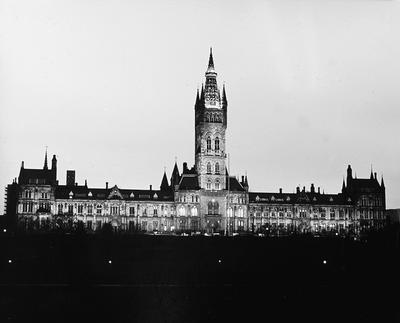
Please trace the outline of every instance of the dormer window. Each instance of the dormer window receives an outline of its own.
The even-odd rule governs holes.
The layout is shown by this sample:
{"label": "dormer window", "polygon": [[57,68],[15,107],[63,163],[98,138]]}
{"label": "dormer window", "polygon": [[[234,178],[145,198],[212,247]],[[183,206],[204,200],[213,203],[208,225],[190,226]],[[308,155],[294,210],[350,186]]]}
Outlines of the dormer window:
{"label": "dormer window", "polygon": [[74,192],[70,191],[69,196],[70,199],[72,199],[74,194],[72,193]]}
{"label": "dormer window", "polygon": [[88,197],[92,197],[93,196],[92,192],[89,192],[88,195]]}

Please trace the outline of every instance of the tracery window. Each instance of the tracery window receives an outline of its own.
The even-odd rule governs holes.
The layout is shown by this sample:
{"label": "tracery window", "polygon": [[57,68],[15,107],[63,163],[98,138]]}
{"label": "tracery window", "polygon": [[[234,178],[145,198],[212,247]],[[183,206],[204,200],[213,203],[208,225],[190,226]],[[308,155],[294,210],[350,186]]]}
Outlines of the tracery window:
{"label": "tracery window", "polygon": [[219,213],[219,203],[216,201],[210,201],[208,204],[208,214],[211,215],[218,215]]}
{"label": "tracery window", "polygon": [[207,137],[207,150],[211,150],[212,149],[211,146],[211,138],[209,137]]}
{"label": "tracery window", "polygon": [[220,142],[219,143],[219,139],[218,136],[215,140],[215,150],[218,151],[220,150],[219,144]]}

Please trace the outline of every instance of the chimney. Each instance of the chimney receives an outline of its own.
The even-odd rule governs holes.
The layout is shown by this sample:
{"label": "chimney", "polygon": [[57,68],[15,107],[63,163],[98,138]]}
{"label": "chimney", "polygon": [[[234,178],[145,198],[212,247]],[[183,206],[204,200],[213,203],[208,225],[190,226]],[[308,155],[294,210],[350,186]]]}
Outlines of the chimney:
{"label": "chimney", "polygon": [[150,191],[152,191],[152,185],[150,183]]}
{"label": "chimney", "polygon": [[85,187],[87,187],[87,179],[85,179]]}
{"label": "chimney", "polygon": [[282,188],[280,188],[279,191],[280,194],[282,194]]}
{"label": "chimney", "polygon": [[298,185],[296,188],[296,193],[300,193],[300,187]]}
{"label": "chimney", "polygon": [[320,194],[320,187],[318,187],[318,194]]}
{"label": "chimney", "polygon": [[187,173],[188,171],[187,162],[184,162],[183,165],[183,173]]}
{"label": "chimney", "polygon": [[24,169],[24,161],[22,161],[21,168]]}
{"label": "chimney", "polygon": [[315,193],[315,188],[313,182],[311,185],[311,193]]}
{"label": "chimney", "polygon": [[375,171],[374,175],[374,179],[377,180],[377,173]]}
{"label": "chimney", "polygon": [[305,192],[305,186],[303,186],[303,188],[302,192]]}
{"label": "chimney", "polygon": [[110,183],[106,182],[106,189],[108,189],[108,184]]}

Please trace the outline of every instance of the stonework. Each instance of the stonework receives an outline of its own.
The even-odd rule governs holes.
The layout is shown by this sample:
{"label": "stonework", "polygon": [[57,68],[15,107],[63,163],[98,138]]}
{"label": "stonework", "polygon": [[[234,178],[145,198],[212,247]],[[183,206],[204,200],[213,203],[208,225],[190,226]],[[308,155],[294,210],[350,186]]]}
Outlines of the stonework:
{"label": "stonework", "polygon": [[316,234],[328,233],[358,235],[365,231],[382,228],[385,224],[385,186],[382,178],[379,184],[376,174],[371,171],[370,178],[360,179],[353,177],[351,166],[348,166],[346,182],[343,181],[341,192],[334,194],[322,193],[312,185],[309,190],[297,188],[296,193],[272,192],[250,192],[247,175],[239,179],[227,173],[226,135],[228,102],[224,85],[221,92],[218,86],[212,53],[210,52],[209,64],[205,74],[206,80],[200,91],[197,91],[195,106],[195,164],[190,170],[185,162],[181,174],[176,162],[169,182],[165,172],[159,189],[150,188],[146,190],[124,189],[114,187],[93,188],[75,183],[75,171],[67,171],[67,185],[60,185],[57,179],[57,158],[53,156],[51,170],[47,164],[47,150],[43,169],[26,169],[23,161],[18,179],[7,187],[6,202],[6,214],[15,220],[16,225],[23,230],[49,230],[60,229],[69,230],[80,226],[89,231],[96,231],[110,224],[115,230],[131,232],[179,232],[233,234],[247,231],[275,235],[310,232]]}

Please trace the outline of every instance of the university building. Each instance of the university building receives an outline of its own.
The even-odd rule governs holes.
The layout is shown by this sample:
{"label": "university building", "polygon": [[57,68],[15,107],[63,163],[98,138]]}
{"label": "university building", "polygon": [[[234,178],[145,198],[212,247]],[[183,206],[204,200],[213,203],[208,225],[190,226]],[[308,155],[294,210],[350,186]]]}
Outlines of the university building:
{"label": "university building", "polygon": [[357,235],[366,230],[379,229],[385,225],[385,189],[383,177],[379,183],[376,174],[371,171],[370,178],[356,178],[349,164],[347,171],[347,178],[338,194],[326,194],[312,184],[310,189],[297,187],[296,193],[286,193],[281,190],[274,192],[252,192],[249,187],[247,176],[236,177],[228,174],[227,167],[226,137],[228,102],[225,87],[219,89],[211,51],[205,76],[205,82],[197,92],[194,109],[195,125],[195,165],[189,168],[186,162],[180,171],[176,162],[169,180],[165,171],[159,188],[139,189],[129,189],[106,185],[100,189],[75,183],[75,170],[67,171],[65,185],[59,184],[57,177],[57,160],[54,154],[49,169],[46,151],[43,169],[27,169],[22,161],[19,177],[6,187],[6,214],[22,230],[50,230],[56,228],[71,229],[80,225],[91,231],[98,231],[106,224],[111,224],[114,229],[119,231],[200,232],[232,234],[238,232],[268,232],[272,234],[283,234],[293,232],[320,232],[351,233]]}

